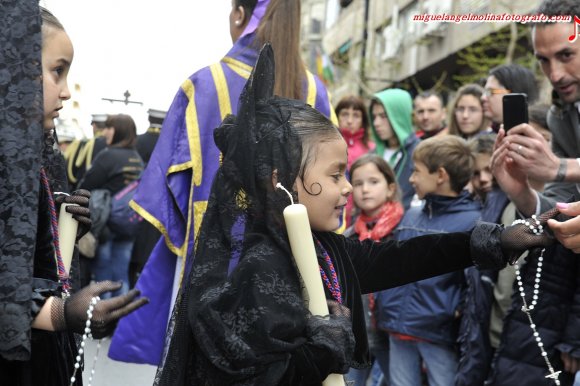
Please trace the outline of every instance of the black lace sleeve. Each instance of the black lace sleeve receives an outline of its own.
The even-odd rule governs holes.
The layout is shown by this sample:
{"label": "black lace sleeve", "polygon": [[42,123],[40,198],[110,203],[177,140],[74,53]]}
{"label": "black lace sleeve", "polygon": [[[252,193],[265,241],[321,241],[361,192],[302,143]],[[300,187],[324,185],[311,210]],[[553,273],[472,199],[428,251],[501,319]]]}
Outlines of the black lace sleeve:
{"label": "black lace sleeve", "polygon": [[31,307],[32,318],[34,319],[38,314],[48,298],[52,296],[60,296],[60,291],[57,284],[53,281],[39,278],[33,278],[33,282],[32,285],[33,289],[32,296],[32,309]]}

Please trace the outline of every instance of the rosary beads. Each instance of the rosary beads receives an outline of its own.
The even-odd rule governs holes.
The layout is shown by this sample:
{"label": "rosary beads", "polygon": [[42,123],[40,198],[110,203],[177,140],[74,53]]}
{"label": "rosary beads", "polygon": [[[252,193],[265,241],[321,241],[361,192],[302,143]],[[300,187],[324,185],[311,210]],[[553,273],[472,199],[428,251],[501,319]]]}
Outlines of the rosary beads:
{"label": "rosary beads", "polygon": [[531,230],[536,235],[541,235],[543,232],[543,227],[540,222],[537,218],[536,215],[532,215],[532,216],[531,220],[527,219],[526,220],[520,219],[515,220],[512,224],[512,225],[523,224]]}
{"label": "rosary beads", "polygon": [[[545,248],[543,248],[538,259],[532,297],[530,304],[528,305],[524,288],[522,276],[517,262],[514,264],[518,288],[523,305],[521,309],[526,315],[529,321],[533,334],[542,356],[550,372],[546,377],[554,380],[555,384],[559,386],[560,382],[558,378],[561,371],[555,371],[548,358],[548,354],[544,349],[544,345],[535,324],[532,319],[531,312],[536,307],[539,297],[540,284],[544,257]],[[515,220],[511,225],[522,224],[529,228],[535,235],[541,235],[543,232],[543,228],[536,216],[532,215],[532,220]]]}
{"label": "rosary beads", "polygon": [[[73,386],[76,380],[75,376],[80,366],[81,361],[85,346],[85,342],[89,337],[92,338],[91,331],[90,327],[94,309],[96,305],[100,299],[100,297],[96,296],[92,297],[87,310],[87,320],[85,326],[84,335],[83,333],[82,338],[74,366],[73,374],[70,379],[70,386]],[[88,386],[91,386],[92,381],[94,374],[94,370],[96,363],[100,347],[100,340],[99,340],[96,353],[94,358],[90,376]]]}

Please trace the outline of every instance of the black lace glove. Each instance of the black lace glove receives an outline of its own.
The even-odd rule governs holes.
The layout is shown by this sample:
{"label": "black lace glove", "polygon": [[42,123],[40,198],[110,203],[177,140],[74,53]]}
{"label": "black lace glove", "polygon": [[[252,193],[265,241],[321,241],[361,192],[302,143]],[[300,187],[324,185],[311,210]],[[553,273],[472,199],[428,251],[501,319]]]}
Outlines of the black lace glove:
{"label": "black lace glove", "polygon": [[293,358],[298,374],[310,382],[322,382],[331,373],[346,373],[351,363],[355,347],[355,343],[350,316],[350,310],[335,301],[327,300],[330,316],[318,316],[312,315],[308,317],[306,327],[307,342],[298,348],[294,353]]}
{"label": "black lace glove", "polygon": [[351,315],[351,311],[348,307],[344,306],[336,301],[327,299],[328,300],[326,300],[330,315],[339,316],[345,317],[346,318],[350,320]]}
{"label": "black lace glove", "polygon": [[491,269],[496,270],[504,268],[507,263],[514,264],[522,253],[526,250],[547,246],[552,244],[555,240],[546,224],[548,219],[555,217],[560,213],[557,209],[553,209],[542,214],[536,218],[532,218],[524,220],[517,220],[518,223],[504,228],[502,225],[482,222],[477,224],[471,234],[470,244],[471,256],[475,265],[480,269]]}
{"label": "black lace glove", "polygon": [[[105,281],[97,283],[93,283],[66,299],[54,298],[51,309],[51,320],[56,331],[67,330],[81,334],[84,334],[87,320],[87,311],[92,298],[100,295],[106,292],[118,290],[123,284],[110,281]],[[114,330],[119,319],[144,305],[148,303],[149,299],[144,297],[137,299],[135,298],[141,293],[137,290],[133,289],[126,294],[109,299],[98,301],[94,308],[90,327],[92,335],[96,340],[110,335]]]}
{"label": "black lace glove", "polygon": [[559,211],[556,207],[543,213],[536,218],[535,216],[524,220],[516,220],[516,224],[506,227],[501,234],[500,239],[502,250],[509,264],[513,265],[525,250],[548,246],[554,243],[555,240],[547,225],[548,220],[559,215]]}
{"label": "black lace glove", "polygon": [[81,189],[71,193],[71,195],[61,194],[55,194],[55,202],[57,206],[57,211],[59,211],[60,207],[63,203],[72,204],[76,204],[79,206],[69,206],[66,208],[66,212],[70,213],[74,219],[78,221],[78,227],[76,239],[78,241],[83,236],[90,231],[92,223],[90,217],[89,202],[91,194],[88,190]]}

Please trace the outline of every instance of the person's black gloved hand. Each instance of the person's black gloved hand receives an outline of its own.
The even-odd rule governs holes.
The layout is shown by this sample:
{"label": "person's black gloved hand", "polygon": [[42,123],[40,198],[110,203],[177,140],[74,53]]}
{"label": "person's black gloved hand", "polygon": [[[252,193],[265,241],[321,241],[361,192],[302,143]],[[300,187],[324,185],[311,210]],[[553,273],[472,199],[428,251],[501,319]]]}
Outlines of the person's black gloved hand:
{"label": "person's black gloved hand", "polygon": [[74,219],[78,221],[78,227],[76,239],[78,241],[83,236],[90,231],[92,223],[90,217],[89,202],[91,194],[88,190],[81,189],[71,193],[71,195],[61,194],[55,194],[55,202],[57,206],[57,211],[59,211],[60,207],[63,203],[72,204],[76,204],[78,205],[67,206],[66,212],[70,213]]}
{"label": "person's black gloved hand", "polygon": [[349,320],[351,316],[351,312],[349,308],[341,304],[334,300],[326,299],[328,300],[326,300],[330,315],[338,316],[342,316],[348,318]]}
{"label": "person's black gloved hand", "polygon": [[306,336],[307,342],[299,347],[293,355],[293,359],[298,373],[310,381],[323,381],[331,373],[341,374],[347,372],[352,360],[355,347],[355,341],[350,316],[350,310],[346,307],[333,300],[327,300],[329,315],[324,316],[308,315],[306,322]]}
{"label": "person's black gloved hand", "polygon": [[501,247],[510,264],[514,265],[519,256],[526,250],[535,248],[548,246],[554,243],[555,239],[549,231],[547,224],[548,219],[556,217],[559,213],[558,209],[554,208],[541,214],[536,218],[530,218],[523,220],[519,223],[506,227],[502,232],[500,237]]}
{"label": "person's black gloved hand", "polygon": [[[51,318],[56,331],[67,330],[81,334],[84,334],[87,320],[87,311],[92,298],[100,295],[106,292],[118,290],[123,284],[110,281],[102,281],[104,282],[93,283],[66,299],[54,298],[51,309]],[[98,301],[94,307],[90,327],[93,338],[98,339],[108,336],[113,332],[119,319],[144,305],[148,303],[149,299],[144,297],[136,299],[140,294],[139,290],[134,289],[125,294],[109,299]]]}

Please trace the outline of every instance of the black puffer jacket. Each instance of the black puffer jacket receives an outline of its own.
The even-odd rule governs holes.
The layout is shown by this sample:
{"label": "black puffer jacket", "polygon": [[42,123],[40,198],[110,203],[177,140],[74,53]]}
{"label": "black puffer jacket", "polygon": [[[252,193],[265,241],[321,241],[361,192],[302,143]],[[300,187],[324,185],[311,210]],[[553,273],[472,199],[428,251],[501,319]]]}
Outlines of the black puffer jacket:
{"label": "black puffer jacket", "polygon": [[[549,359],[556,371],[563,370],[563,364],[560,358],[560,352],[565,351],[576,357],[580,357],[580,257],[560,245],[545,249],[538,303],[531,314]],[[526,314],[521,310],[522,302],[519,291],[516,287],[512,300],[512,306],[505,318],[500,347],[498,349],[494,358],[490,375],[485,384],[496,386],[511,386],[516,385],[537,386],[554,385],[554,381],[544,378],[549,372],[534,337]],[[533,253],[521,270],[527,302],[531,301],[538,260],[538,253]],[[559,377],[562,386],[573,384],[573,374],[562,372]]]}
{"label": "black puffer jacket", "polygon": [[[488,374],[492,357],[492,349],[490,339],[490,321],[493,298],[494,285],[498,277],[498,270],[480,270],[474,267],[468,267],[464,272],[466,287],[460,310],[462,314],[458,333],[459,359],[458,369],[455,379],[454,386],[482,386]],[[502,219],[509,201],[505,193],[500,188],[494,188],[487,196],[482,208],[482,221],[494,223],[502,223]]]}
{"label": "black puffer jacket", "polygon": [[455,386],[482,386],[488,374],[491,362],[492,352],[489,336],[491,309],[493,298],[493,283],[497,277],[497,270],[480,270],[474,267],[464,269],[465,280],[467,285],[461,307],[462,314],[457,341],[460,350],[458,369],[455,379]]}

